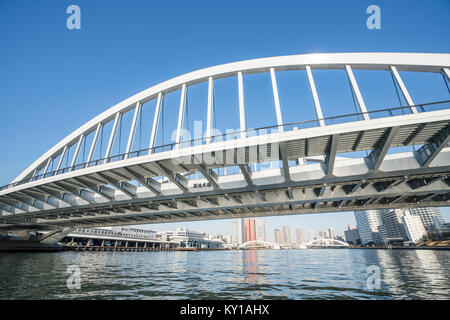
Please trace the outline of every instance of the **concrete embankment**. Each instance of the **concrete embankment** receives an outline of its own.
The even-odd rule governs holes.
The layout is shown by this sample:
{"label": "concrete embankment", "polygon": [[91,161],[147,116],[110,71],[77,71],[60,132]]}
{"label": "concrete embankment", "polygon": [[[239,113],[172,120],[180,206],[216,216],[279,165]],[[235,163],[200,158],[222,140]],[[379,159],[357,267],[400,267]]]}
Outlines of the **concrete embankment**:
{"label": "concrete embankment", "polygon": [[409,247],[405,246],[391,247],[386,247],[376,246],[374,247],[349,247],[349,249],[385,249],[389,250],[391,249],[398,250],[396,249],[403,250],[450,250],[450,247],[444,246],[423,246]]}

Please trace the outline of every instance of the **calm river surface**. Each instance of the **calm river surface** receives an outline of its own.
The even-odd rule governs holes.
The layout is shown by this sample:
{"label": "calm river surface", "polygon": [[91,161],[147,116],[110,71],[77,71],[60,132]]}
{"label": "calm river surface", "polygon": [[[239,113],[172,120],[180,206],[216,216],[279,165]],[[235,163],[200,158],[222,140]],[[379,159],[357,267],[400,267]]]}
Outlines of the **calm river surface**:
{"label": "calm river surface", "polygon": [[[305,250],[268,250],[185,252],[71,252],[49,253],[0,253],[0,299],[450,299],[450,251],[347,249],[309,249]],[[66,270],[73,265],[79,266],[81,289],[68,289],[67,282],[70,275]],[[376,275],[373,270],[380,270],[380,287],[376,289],[376,281],[367,280]]]}

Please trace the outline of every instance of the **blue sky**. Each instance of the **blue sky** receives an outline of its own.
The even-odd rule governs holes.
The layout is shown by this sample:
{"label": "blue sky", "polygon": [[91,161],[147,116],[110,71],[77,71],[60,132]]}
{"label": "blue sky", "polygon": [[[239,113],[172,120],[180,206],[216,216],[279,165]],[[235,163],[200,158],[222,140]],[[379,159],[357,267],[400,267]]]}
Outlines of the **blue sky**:
{"label": "blue sky", "polygon": [[[450,2],[446,0],[420,1],[162,1],[68,1],[42,0],[38,1],[0,0],[0,147],[2,151],[0,159],[0,184],[6,184],[49,148],[84,123],[118,102],[144,89],[175,76],[204,67],[240,60],[291,54],[325,52],[377,51],[448,53],[450,48],[448,19],[450,12]],[[302,120],[302,116],[310,119],[313,115],[312,102],[305,90],[305,78],[302,74],[278,74],[281,97],[285,118]],[[353,107],[345,77],[339,72],[323,73],[316,71],[315,76],[322,104],[327,106],[326,116],[351,112]],[[353,213],[337,213],[317,215],[266,219],[270,236],[273,228],[285,225],[318,231],[334,225],[340,234],[348,223],[354,224]],[[264,103],[267,92],[268,78],[253,76],[245,81],[249,114],[249,127],[274,123],[273,108]],[[356,74],[369,108],[399,105],[394,89],[386,76],[360,72]],[[236,86],[233,78],[216,84],[217,116],[223,127],[237,128],[235,113],[226,111],[236,104]],[[424,84],[416,75],[405,75],[405,83],[410,89],[421,88],[412,98],[419,102],[445,98],[446,90],[440,78],[430,76]],[[204,87],[190,90],[190,121],[203,119],[204,113],[200,107],[205,99]],[[81,9],[81,30],[67,30],[66,25],[66,7],[76,3]],[[190,223],[185,226],[212,232],[230,233],[230,220],[216,222]],[[369,30],[366,26],[366,7],[376,3],[381,9],[381,30]],[[175,92],[173,97],[167,97],[166,128],[177,121],[170,110],[176,106],[177,98]],[[378,95],[374,87],[391,86],[385,95]],[[443,208],[444,217],[450,221],[450,208]],[[158,230],[174,227],[170,225],[150,226]],[[293,90],[291,79],[298,81],[298,90]],[[337,100],[345,102],[339,107],[332,103]],[[144,122],[143,135],[148,127]],[[163,142],[160,134],[158,144]],[[304,109],[295,108],[300,104]]]}

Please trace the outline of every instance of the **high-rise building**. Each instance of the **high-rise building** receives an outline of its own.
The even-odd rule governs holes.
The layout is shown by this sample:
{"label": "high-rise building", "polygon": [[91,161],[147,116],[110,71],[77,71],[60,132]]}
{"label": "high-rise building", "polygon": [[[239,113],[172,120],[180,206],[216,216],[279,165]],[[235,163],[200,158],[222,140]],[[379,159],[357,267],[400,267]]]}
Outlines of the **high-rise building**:
{"label": "high-rise building", "polygon": [[281,230],[279,229],[275,229],[274,232],[274,242],[277,244],[281,244],[283,243],[282,240]]}
{"label": "high-rise building", "polygon": [[318,237],[322,239],[326,238],[326,232],[322,231],[319,231]]}
{"label": "high-rise building", "polygon": [[407,213],[409,214],[408,210],[404,209],[387,209],[385,210],[381,210],[380,213],[382,220],[382,226],[379,227],[379,229],[382,227],[385,234],[386,235],[385,240],[404,240],[404,241],[408,240],[405,230],[403,226],[402,217]]}
{"label": "high-rise building", "polygon": [[256,236],[255,219],[253,218],[249,218],[251,219],[245,219],[245,242],[253,241],[256,240]]}
{"label": "high-rise building", "polygon": [[383,243],[384,235],[380,234],[381,232],[379,229],[379,227],[382,223],[379,211],[375,210],[365,210],[361,211],[354,211],[355,219],[357,224],[357,228],[359,232],[362,244],[366,244],[370,242],[373,242],[377,244]]}
{"label": "high-rise building", "polygon": [[242,218],[232,219],[232,242],[233,246],[238,246],[244,243],[245,241],[245,230],[244,219]]}
{"label": "high-rise building", "polygon": [[416,215],[411,215],[408,211],[402,218],[403,226],[407,235],[409,241],[413,242],[417,242],[421,240],[426,233],[426,230],[424,225],[420,216]]}
{"label": "high-rise building", "polygon": [[331,239],[335,239],[336,237],[336,232],[334,228],[332,227],[328,229],[329,238]]}
{"label": "high-rise building", "polygon": [[266,234],[265,223],[263,218],[254,218],[255,222],[256,236],[256,240],[266,241]]}
{"label": "high-rise building", "polygon": [[443,224],[443,219],[439,219],[439,217],[437,216],[432,216],[433,225],[435,230],[440,231],[445,231],[447,229],[445,225],[446,225],[445,220]]}
{"label": "high-rise building", "polygon": [[361,241],[360,236],[358,230],[355,226],[348,225],[348,229],[344,231],[345,239],[346,242],[350,244],[356,245],[360,243]]}
{"label": "high-rise building", "polygon": [[290,226],[284,226],[282,227],[283,239],[283,244],[291,244],[291,243]]}
{"label": "high-rise building", "polygon": [[303,230],[301,229],[296,229],[296,242],[300,244],[304,242]]}
{"label": "high-rise building", "polygon": [[430,231],[438,229],[434,222],[433,221],[433,216],[436,221],[437,221],[441,224],[445,223],[444,219],[443,219],[439,209],[435,207],[427,207],[423,208],[413,208],[409,209],[410,213],[413,215],[418,215],[420,216],[427,231]]}
{"label": "high-rise building", "polygon": [[308,241],[313,241],[315,237],[314,232],[313,230],[309,230],[308,233]]}

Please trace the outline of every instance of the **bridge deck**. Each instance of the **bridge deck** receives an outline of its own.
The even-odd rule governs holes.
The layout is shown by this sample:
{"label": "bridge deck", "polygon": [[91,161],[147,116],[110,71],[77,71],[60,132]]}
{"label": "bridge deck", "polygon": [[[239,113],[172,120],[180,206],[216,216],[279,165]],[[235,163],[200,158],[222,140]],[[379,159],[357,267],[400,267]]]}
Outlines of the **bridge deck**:
{"label": "bridge deck", "polygon": [[[450,166],[450,148],[446,148],[450,134],[450,113],[449,109],[410,114],[309,128],[257,135],[237,140],[226,140],[131,158],[79,169],[8,187],[0,191],[0,225],[2,229],[33,228],[48,229],[68,226],[73,227],[151,223],[257,216],[367,209],[436,205],[447,205],[450,198],[449,178]],[[273,161],[284,164],[279,168],[256,171],[251,168],[253,164]],[[398,154],[388,154],[389,148],[419,146],[417,151]],[[368,156],[354,159],[345,158],[345,152],[371,151]],[[240,167],[235,174],[219,175],[212,169]],[[291,164],[299,159],[308,161],[304,164]],[[199,172],[198,177],[188,176]]]}

